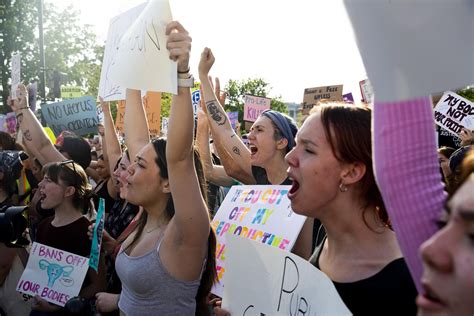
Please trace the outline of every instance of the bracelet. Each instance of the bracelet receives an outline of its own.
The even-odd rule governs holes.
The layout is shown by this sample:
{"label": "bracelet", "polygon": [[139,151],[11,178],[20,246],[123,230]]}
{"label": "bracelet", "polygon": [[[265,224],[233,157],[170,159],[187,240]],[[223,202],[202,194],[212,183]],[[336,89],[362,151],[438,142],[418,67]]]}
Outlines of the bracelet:
{"label": "bracelet", "polygon": [[189,65],[187,69],[188,70],[182,71],[179,70],[179,68],[177,72],[180,74],[184,74],[189,73],[190,69]]}
{"label": "bracelet", "polygon": [[26,109],[30,109],[30,106],[24,106],[26,107],[22,107],[18,109],[20,111]]}

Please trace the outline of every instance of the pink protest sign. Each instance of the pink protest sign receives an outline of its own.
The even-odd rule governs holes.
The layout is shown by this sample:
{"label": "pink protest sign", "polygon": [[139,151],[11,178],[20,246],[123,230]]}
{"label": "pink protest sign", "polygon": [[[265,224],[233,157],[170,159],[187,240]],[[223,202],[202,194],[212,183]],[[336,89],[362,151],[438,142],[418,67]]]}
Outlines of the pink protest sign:
{"label": "pink protest sign", "polygon": [[274,185],[256,185],[252,186],[233,186],[226,196],[211,224],[216,234],[217,243],[216,254],[217,281],[211,292],[222,297],[224,287],[223,278],[225,271],[226,236],[230,234],[248,238],[263,244],[286,251],[291,251],[306,218],[294,213],[291,208],[291,204],[287,196],[290,186]]}
{"label": "pink protest sign", "polygon": [[89,259],[75,254],[34,242],[32,246],[27,265],[18,283],[16,290],[19,292],[34,296],[38,295],[45,300],[49,302],[63,307],[69,299],[79,294],[83,282],[86,274],[89,267],[88,263]]}
{"label": "pink protest sign", "polygon": [[271,103],[271,99],[267,98],[248,95],[246,95],[244,99],[244,121],[255,122],[262,112],[270,108]]}

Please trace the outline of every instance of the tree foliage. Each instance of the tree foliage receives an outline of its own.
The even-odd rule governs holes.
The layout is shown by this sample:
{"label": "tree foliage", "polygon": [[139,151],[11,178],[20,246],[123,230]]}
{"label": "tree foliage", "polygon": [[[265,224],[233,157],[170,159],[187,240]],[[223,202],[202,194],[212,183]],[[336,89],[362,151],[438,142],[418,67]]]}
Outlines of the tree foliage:
{"label": "tree foliage", "polygon": [[474,102],[474,86],[469,86],[464,89],[458,90],[457,93],[458,94],[463,97],[473,102]]}
{"label": "tree foliage", "polygon": [[[271,90],[271,88],[267,82],[260,78],[253,79],[249,79],[240,81],[230,80],[226,85],[225,90],[228,94],[225,106],[225,110],[229,112],[234,111],[239,111],[239,121],[243,123],[244,109],[244,99],[245,95],[250,95],[262,97],[268,97]],[[271,99],[271,109],[287,114],[287,109],[280,96]]]}
{"label": "tree foliage", "polygon": [[[60,85],[74,85],[81,86],[88,95],[97,95],[102,60],[104,47],[97,44],[96,37],[90,25],[82,25],[79,20],[79,12],[70,6],[63,10],[59,10],[53,4],[45,2],[43,12],[44,44],[46,75],[46,86],[49,91],[46,99],[53,99],[54,72],[57,71],[60,75]],[[3,0],[3,5],[0,5],[1,15],[0,39],[2,45],[0,49],[0,64],[2,76],[2,99],[4,103],[9,93],[10,67],[11,53],[21,52],[21,77],[23,82],[27,83],[39,80],[40,72],[40,64],[38,30],[38,1]]]}

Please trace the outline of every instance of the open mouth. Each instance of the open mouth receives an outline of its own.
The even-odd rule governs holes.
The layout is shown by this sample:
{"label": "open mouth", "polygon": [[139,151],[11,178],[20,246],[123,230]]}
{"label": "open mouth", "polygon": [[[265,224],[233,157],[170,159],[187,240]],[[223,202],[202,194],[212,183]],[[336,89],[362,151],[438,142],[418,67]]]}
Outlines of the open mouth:
{"label": "open mouth", "polygon": [[297,180],[292,179],[292,185],[288,194],[289,199],[290,199],[294,198],[300,186]]}
{"label": "open mouth", "polygon": [[258,151],[258,149],[255,145],[251,144],[249,144],[249,148],[251,152],[251,155],[255,155]]}

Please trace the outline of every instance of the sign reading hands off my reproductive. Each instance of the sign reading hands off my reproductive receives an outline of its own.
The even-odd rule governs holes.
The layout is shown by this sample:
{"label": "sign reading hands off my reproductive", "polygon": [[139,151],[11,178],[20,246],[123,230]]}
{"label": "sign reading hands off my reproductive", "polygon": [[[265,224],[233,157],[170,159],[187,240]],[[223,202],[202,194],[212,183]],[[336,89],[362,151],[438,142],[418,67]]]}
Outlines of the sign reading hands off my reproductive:
{"label": "sign reading hands off my reproductive", "polygon": [[311,315],[351,315],[338,293],[331,280],[322,272],[314,267],[307,261],[295,255],[236,236],[227,236],[228,247],[226,267],[227,271],[224,277],[225,283],[223,302],[223,308],[230,311],[232,315]]}
{"label": "sign reading hands off my reproductive", "polygon": [[374,89],[376,101],[398,101],[428,95],[437,91],[444,91],[448,88],[462,88],[474,82],[474,59],[472,55],[474,40],[474,25],[473,21],[474,9],[474,0],[431,1],[381,0],[374,1],[344,0],[345,6],[352,24],[359,50],[369,78]]}
{"label": "sign reading hands off my reproductive", "polygon": [[89,259],[72,253],[34,242],[32,246],[27,265],[18,283],[16,290],[23,293],[34,296],[37,295],[49,302],[63,307],[69,299],[79,294],[84,279],[89,267],[88,263]]}
{"label": "sign reading hands off my reproductive", "polygon": [[115,82],[124,87],[134,89],[140,89],[148,91],[177,93],[177,63],[169,59],[169,52],[166,46],[167,36],[165,35],[166,25],[172,21],[171,11],[168,0],[150,0],[135,21],[121,38],[117,50],[114,64],[109,70],[109,76]]}

